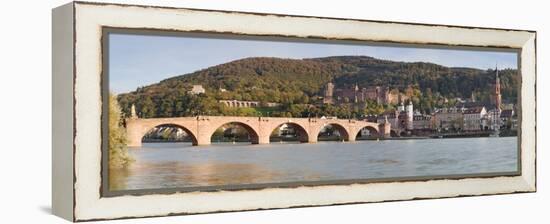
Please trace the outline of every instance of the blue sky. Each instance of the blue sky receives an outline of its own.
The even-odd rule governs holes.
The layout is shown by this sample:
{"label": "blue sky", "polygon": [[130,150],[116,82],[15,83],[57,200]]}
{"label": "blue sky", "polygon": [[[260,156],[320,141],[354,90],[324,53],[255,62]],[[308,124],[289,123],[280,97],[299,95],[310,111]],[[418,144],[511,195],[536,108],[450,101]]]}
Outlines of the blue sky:
{"label": "blue sky", "polygon": [[155,83],[167,78],[192,72],[212,66],[247,57],[270,57],[291,58],[295,59],[347,55],[360,55],[397,61],[413,62],[424,61],[454,67],[470,67],[483,69],[492,68],[498,63],[499,68],[517,68],[517,53],[505,52],[473,51],[440,49],[355,45],[274,41],[223,39],[186,37],[140,35],[132,34],[109,34],[109,74],[110,90],[115,93],[122,93],[132,91],[139,87]]}

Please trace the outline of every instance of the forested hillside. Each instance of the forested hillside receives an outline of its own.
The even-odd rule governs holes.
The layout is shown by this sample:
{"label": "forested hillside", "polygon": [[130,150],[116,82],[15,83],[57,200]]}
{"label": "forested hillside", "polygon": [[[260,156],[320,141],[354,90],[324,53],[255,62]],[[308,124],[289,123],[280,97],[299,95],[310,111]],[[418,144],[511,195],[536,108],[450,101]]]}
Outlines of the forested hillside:
{"label": "forested hillside", "polygon": [[[483,70],[468,68],[451,68],[429,63],[410,63],[382,60],[364,56],[340,56],[334,57],[303,59],[261,58],[247,58],[238,60],[167,79],[155,84],[139,88],[135,91],[119,95],[118,99],[124,113],[128,115],[132,104],[136,105],[136,110],[141,117],[156,117],[189,116],[202,114],[215,115],[243,115],[254,116],[258,115],[283,116],[298,116],[327,115],[345,117],[355,117],[379,112],[395,105],[375,105],[374,101],[360,107],[354,104],[335,106],[320,104],[324,84],[331,81],[339,88],[349,87],[356,84],[360,87],[375,86],[389,86],[392,90],[408,94],[417,108],[429,113],[433,108],[455,103],[454,98],[470,98],[473,91],[478,101],[488,101],[495,74],[494,70]],[[508,102],[515,102],[517,95],[518,76],[516,70],[499,70],[503,101]],[[282,103],[281,108],[228,108],[217,102],[223,99]],[[198,83],[206,89],[206,94],[193,95],[187,92]]]}

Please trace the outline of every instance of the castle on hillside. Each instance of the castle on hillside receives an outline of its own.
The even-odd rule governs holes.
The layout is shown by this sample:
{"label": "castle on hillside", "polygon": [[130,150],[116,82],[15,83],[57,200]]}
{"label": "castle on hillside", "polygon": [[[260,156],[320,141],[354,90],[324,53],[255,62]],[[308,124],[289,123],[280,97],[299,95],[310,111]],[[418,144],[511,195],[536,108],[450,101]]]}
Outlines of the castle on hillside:
{"label": "castle on hillside", "polygon": [[399,94],[391,92],[389,87],[373,86],[365,87],[360,89],[357,84],[350,88],[335,88],[335,86],[331,81],[325,85],[323,93],[323,103],[328,104],[337,104],[346,102],[353,103],[363,103],[367,100],[371,100],[376,102],[379,104],[397,104],[399,101]]}

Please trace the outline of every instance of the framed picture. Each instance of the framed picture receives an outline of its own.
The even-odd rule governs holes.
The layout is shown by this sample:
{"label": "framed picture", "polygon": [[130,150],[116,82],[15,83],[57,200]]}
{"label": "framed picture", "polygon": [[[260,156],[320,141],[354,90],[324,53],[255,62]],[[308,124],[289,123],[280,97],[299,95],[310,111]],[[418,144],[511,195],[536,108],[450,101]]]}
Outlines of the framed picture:
{"label": "framed picture", "polygon": [[53,9],[53,213],[72,221],[80,221],[253,210],[516,193],[537,191],[535,170],[536,141],[536,32],[532,31],[281,15],[111,4],[75,2]]}

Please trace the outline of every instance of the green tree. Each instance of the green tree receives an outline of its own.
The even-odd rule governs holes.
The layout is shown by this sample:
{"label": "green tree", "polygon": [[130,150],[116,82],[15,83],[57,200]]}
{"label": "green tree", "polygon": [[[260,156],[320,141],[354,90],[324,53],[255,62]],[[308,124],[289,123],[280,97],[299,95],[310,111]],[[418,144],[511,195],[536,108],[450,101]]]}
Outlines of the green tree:
{"label": "green tree", "polygon": [[156,116],[156,108],[155,110],[156,105],[155,104],[149,96],[144,96],[144,98],[138,106],[140,108],[140,112],[139,116],[143,118],[151,118]]}
{"label": "green tree", "polygon": [[118,103],[115,95],[111,94],[109,96],[109,143],[108,147],[109,151],[109,168],[122,168],[128,166],[133,160],[129,155],[127,149],[127,143],[126,132],[124,128],[121,124],[121,118],[122,116],[120,107]]}

